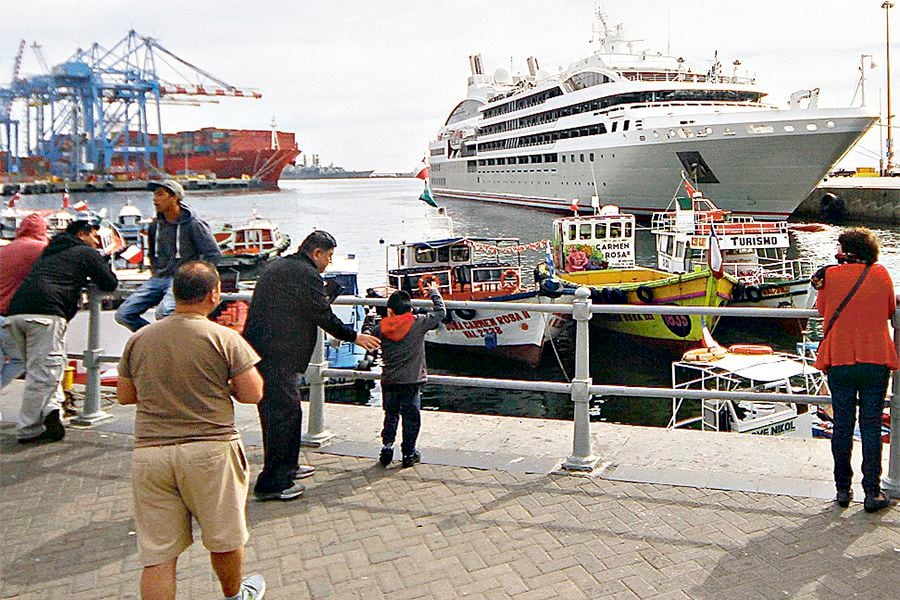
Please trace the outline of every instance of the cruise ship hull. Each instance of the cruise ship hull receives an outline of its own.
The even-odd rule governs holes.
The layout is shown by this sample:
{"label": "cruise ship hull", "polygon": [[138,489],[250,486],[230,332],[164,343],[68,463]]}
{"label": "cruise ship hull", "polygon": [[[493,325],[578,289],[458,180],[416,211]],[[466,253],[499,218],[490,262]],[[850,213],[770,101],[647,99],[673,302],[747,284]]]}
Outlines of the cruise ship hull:
{"label": "cruise ship hull", "polygon": [[779,119],[765,119],[775,112],[757,112],[746,122],[724,119],[724,114],[692,129],[690,139],[678,139],[682,131],[664,127],[652,128],[649,118],[645,128],[623,134],[582,138],[539,147],[519,149],[518,154],[555,153],[556,162],[523,165],[483,166],[479,163],[510,153],[479,153],[477,172],[471,166],[472,157],[446,160],[431,158],[433,192],[440,197],[505,203],[547,210],[569,211],[575,198],[582,209],[589,209],[591,196],[598,195],[602,204],[616,204],[626,211],[639,214],[662,210],[672,198],[684,172],[690,172],[687,162],[698,155],[705,164],[706,176],[715,180],[702,182],[702,186],[725,209],[763,219],[786,219],[832,167],[871,126],[875,117],[853,109],[780,111]]}

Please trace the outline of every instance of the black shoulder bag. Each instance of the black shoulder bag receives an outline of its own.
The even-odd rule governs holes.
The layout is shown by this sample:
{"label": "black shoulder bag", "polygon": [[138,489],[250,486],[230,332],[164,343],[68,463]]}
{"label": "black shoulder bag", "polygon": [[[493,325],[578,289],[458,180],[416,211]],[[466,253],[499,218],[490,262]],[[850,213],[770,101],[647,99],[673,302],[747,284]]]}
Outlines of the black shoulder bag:
{"label": "black shoulder bag", "polygon": [[836,309],[824,330],[823,336],[820,345],[825,339],[832,328],[835,322],[843,310],[857,291],[873,265],[867,264],[860,276],[854,285],[843,300]]}

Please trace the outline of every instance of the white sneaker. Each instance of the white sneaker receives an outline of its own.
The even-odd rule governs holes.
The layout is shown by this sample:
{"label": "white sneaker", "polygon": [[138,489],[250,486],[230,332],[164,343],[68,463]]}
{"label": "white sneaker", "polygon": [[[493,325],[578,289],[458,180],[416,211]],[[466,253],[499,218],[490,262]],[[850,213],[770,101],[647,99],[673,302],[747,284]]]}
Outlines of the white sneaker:
{"label": "white sneaker", "polygon": [[243,579],[240,591],[240,600],[260,600],[264,597],[266,589],[266,584],[262,575],[258,574],[254,574]]}

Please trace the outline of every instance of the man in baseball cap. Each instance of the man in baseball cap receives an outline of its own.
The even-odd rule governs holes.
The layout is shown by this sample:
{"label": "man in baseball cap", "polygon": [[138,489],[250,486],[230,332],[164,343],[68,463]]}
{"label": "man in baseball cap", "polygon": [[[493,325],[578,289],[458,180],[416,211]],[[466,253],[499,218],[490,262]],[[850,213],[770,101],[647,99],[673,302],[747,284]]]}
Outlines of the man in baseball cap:
{"label": "man in baseball cap", "polygon": [[152,307],[156,307],[155,318],[159,320],[175,311],[175,299],[171,288],[175,272],[180,265],[188,261],[203,260],[215,264],[221,253],[208,224],[196,217],[188,206],[182,203],[184,190],[180,183],[170,178],[159,182],[151,182],[147,185],[153,192],[153,201],[157,216],[149,226],[147,254],[150,260],[151,276],[139,289],[126,299],[116,312],[116,321],[134,332],[150,323],[141,315]]}
{"label": "man in baseball cap", "polygon": [[178,182],[172,179],[167,179],[159,182],[149,182],[148,187],[150,190],[154,191],[159,188],[163,188],[180,201],[184,198],[185,193],[182,185]]}

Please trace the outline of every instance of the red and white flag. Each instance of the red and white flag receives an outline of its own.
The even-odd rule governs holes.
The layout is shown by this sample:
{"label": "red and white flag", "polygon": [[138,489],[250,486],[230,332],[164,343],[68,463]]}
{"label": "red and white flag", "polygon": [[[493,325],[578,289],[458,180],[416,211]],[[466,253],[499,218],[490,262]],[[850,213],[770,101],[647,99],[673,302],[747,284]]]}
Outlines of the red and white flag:
{"label": "red and white flag", "polygon": [[429,167],[424,158],[419,164],[414,171],[415,173],[415,177],[426,181],[429,177]]}
{"label": "red and white flag", "polygon": [[16,203],[20,200],[20,193],[16,192],[9,201],[8,205],[10,208],[15,207]]}
{"label": "red and white flag", "polygon": [[720,245],[719,239],[716,234],[714,225],[710,229],[709,247],[707,254],[709,267],[715,278],[719,279],[722,278],[724,271],[723,256]]}
{"label": "red and white flag", "polygon": [[89,207],[87,202],[80,200],[74,204],[72,208],[76,211],[80,212],[88,210]]}
{"label": "red and white flag", "polygon": [[689,198],[693,198],[697,191],[687,179],[684,180],[685,191]]}
{"label": "red and white flag", "polygon": [[69,192],[65,191],[62,196],[62,208],[69,208],[70,202],[70,197]]}
{"label": "red and white flag", "polygon": [[573,212],[574,216],[578,216],[579,200],[578,198],[573,198],[571,201],[570,206],[570,210]]}
{"label": "red and white flag", "polygon": [[705,324],[702,329],[702,343],[703,347],[708,348],[720,347],[720,345],[713,337],[711,333]]}
{"label": "red and white flag", "polygon": [[121,253],[120,257],[131,264],[140,264],[143,260],[143,250],[139,246],[132,244]]}

